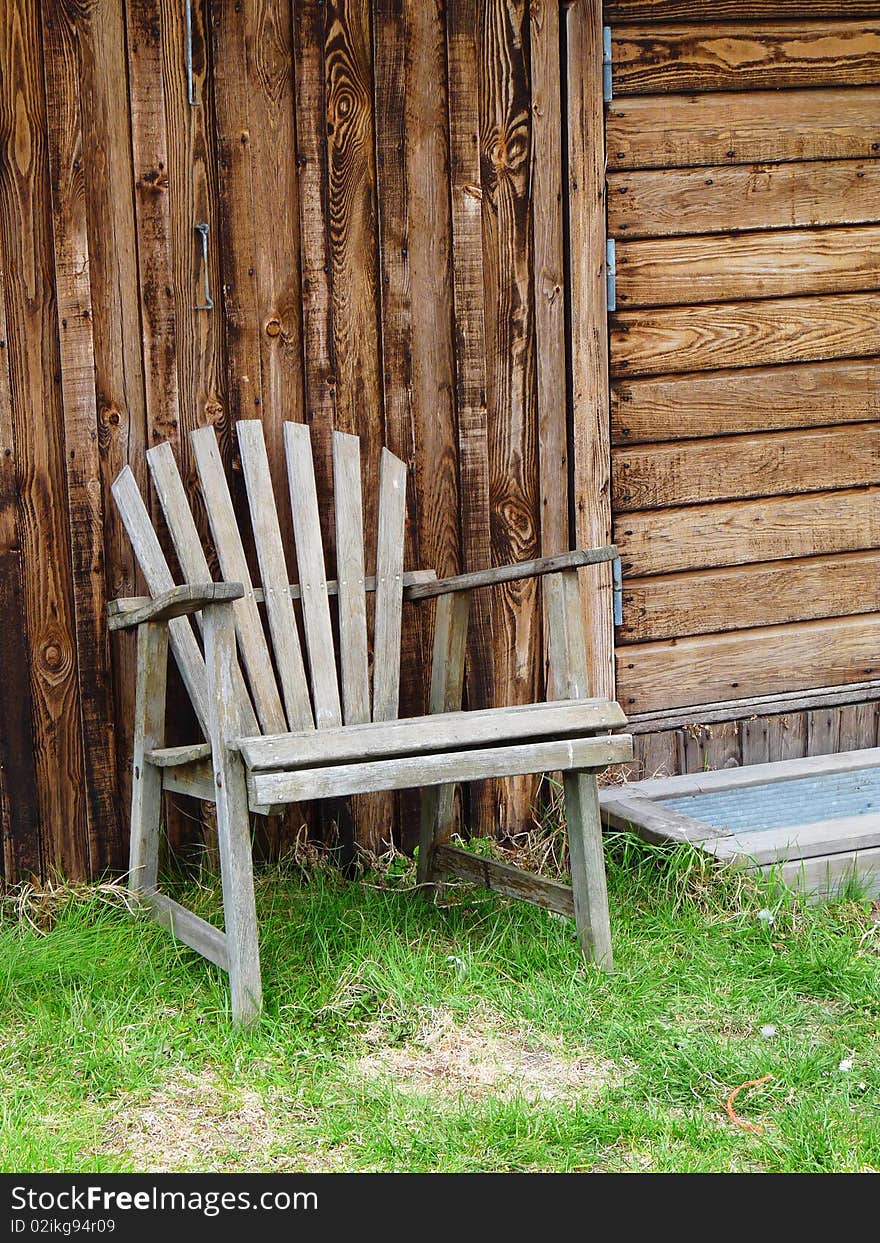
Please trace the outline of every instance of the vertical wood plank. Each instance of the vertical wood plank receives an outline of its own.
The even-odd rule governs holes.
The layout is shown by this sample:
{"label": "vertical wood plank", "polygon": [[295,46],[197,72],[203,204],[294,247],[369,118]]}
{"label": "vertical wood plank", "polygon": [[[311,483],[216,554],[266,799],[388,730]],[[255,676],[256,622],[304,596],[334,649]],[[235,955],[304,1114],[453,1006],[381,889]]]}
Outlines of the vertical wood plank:
{"label": "vertical wood plank", "polygon": [[75,5],[45,3],[43,41],[47,107],[49,170],[50,174],[67,505],[70,530],[75,636],[88,811],[89,867],[94,874],[121,862],[121,838],[104,576],[104,522],[90,289],[78,43]]}
{"label": "vertical wood plank", "polygon": [[[566,31],[569,263],[573,427],[571,444],[575,526],[574,535],[579,547],[600,546],[611,542],[609,394],[605,268],[605,178],[604,111],[602,95],[602,0],[578,0],[566,9]],[[584,601],[590,657],[591,691],[596,696],[614,698],[614,649],[611,565],[607,562],[584,576]]]}
{"label": "vertical wood plank", "polygon": [[234,698],[234,671],[237,666],[235,628],[232,610],[212,604],[204,610],[205,643],[209,701],[211,713],[210,725],[216,801],[217,829],[223,891],[224,916],[233,1020],[241,1024],[252,1023],[259,1014],[262,1003],[259,945],[254,895],[253,866],[248,801],[243,762],[240,753],[229,746],[235,739],[237,720]]}
{"label": "vertical wood plank", "polygon": [[792,758],[803,758],[807,753],[807,717],[805,713],[789,713],[767,718],[769,743],[769,762]]}
{"label": "vertical wood plank", "polygon": [[878,729],[878,703],[845,705],[839,709],[839,751],[856,750],[876,746]]}
{"label": "vertical wood plank", "polygon": [[289,589],[290,578],[284,553],[262,423],[252,419],[238,421],[237,430],[242,464],[272,643],[289,726],[291,730],[311,729],[314,723],[294,610]]}
{"label": "vertical wood plank", "polygon": [[19,493],[18,520],[31,699],[33,713],[37,790],[46,859],[73,877],[85,876],[88,863],[87,818],[70,567],[70,534],[66,517],[61,405],[55,377],[59,368],[56,313],[53,288],[52,245],[45,100],[38,7],[27,0],[10,0],[0,12],[0,152],[0,264],[5,280],[11,418]]}
{"label": "vertical wood plank", "polygon": [[839,711],[834,708],[810,710],[806,715],[807,741],[806,754],[812,756],[834,754],[840,749],[840,720]]}
{"label": "vertical wood plank", "polygon": [[367,723],[371,718],[367,626],[366,609],[362,490],[359,441],[356,437],[336,431],[333,438],[334,489],[337,577],[339,588],[339,636],[344,718],[346,724]]}
{"label": "vertical wood plank", "polygon": [[169,630],[162,622],[138,626],[137,639],[137,675],[135,699],[135,716],[128,886],[135,892],[149,892],[157,885],[160,826],[162,802],[162,771],[145,760],[146,752],[164,746],[164,729]]}
{"label": "vertical wood plank", "polygon": [[[382,395],[385,447],[405,463],[414,482],[416,450],[413,402],[413,304],[411,294],[409,205],[406,96],[409,85],[406,66],[409,38],[406,0],[375,0],[371,3],[376,157],[376,198],[378,222],[379,292]],[[401,694],[404,715],[420,714],[423,705],[422,674],[424,663],[423,610],[408,609],[403,616],[401,648]],[[412,566],[421,565],[416,487],[406,488],[405,563]]]}
{"label": "vertical wood plank", "polygon": [[250,573],[238,524],[214,429],[207,427],[192,432],[190,438],[214,544],[225,581],[241,582],[245,589],[245,598],[234,601],[236,631],[258,718],[264,733],[286,732],[287,725],[258,608],[254,599]]}
{"label": "vertical wood plank", "polygon": [[[529,23],[526,0],[483,0],[480,76],[480,170],[487,383],[487,413],[491,551],[492,563],[502,565],[533,558],[540,553],[539,486],[531,193],[531,117],[528,56]],[[492,595],[496,703],[510,705],[539,699],[539,670],[541,659],[541,608],[535,579],[501,585]],[[537,793],[538,779],[526,776],[500,782],[495,796],[497,832],[517,832],[528,819]]]}
{"label": "vertical wood plank", "polygon": [[[326,6],[323,0],[300,0],[294,6],[295,97],[302,307],[303,373],[306,418],[313,433],[315,472],[322,496],[331,482],[330,443],[332,430],[337,426],[337,369],[333,331],[333,271],[330,252],[328,186],[327,94],[324,55]],[[332,523],[323,527],[328,556],[334,553]]]}
{"label": "vertical wood plank", "polygon": [[13,431],[9,348],[5,307],[5,275],[0,267],[0,669],[4,670],[0,683],[0,833],[2,837],[2,877],[9,884],[42,876],[41,840],[35,759],[36,739],[31,717],[31,692],[29,682],[29,656],[24,605],[24,582],[18,508],[19,484]]}
{"label": "vertical wood plank", "polygon": [[724,722],[707,725],[696,724],[684,727],[682,732],[684,772],[694,773],[738,766],[741,761],[741,751],[740,736],[737,722]]}
{"label": "vertical wood plank", "polygon": [[400,677],[403,586],[404,534],[406,512],[406,466],[384,447],[381,460],[377,547],[373,698],[373,719],[377,721],[397,719]]}
{"label": "vertical wood plank", "polygon": [[680,752],[680,731],[666,730],[654,733],[634,735],[634,746],[636,769],[633,779],[638,780],[676,775],[682,771]]}
{"label": "vertical wood plank", "polygon": [[[418,561],[409,563],[435,569],[440,576],[457,574],[461,569],[452,296],[449,138],[445,18],[443,0],[406,0],[404,35],[406,41],[405,72],[406,177],[409,237],[409,272],[412,315],[412,399],[415,451],[415,477],[412,498],[418,521]],[[423,622],[425,655],[432,650],[432,613],[427,610]],[[428,659],[422,660],[423,703],[427,696],[430,672]]]}
{"label": "vertical wood plank", "polygon": [[[484,569],[491,564],[489,469],[486,378],[486,345],[482,259],[482,187],[480,183],[479,84],[478,58],[479,12],[478,0],[450,0],[446,7],[452,240],[452,261],[462,565],[465,570]],[[495,705],[493,620],[487,592],[477,592],[473,600],[467,667],[468,707],[477,708]],[[471,821],[475,832],[494,835],[493,787],[483,782],[472,791]]]}
{"label": "vertical wood plank", "polygon": [[296,542],[296,550],[316,725],[320,728],[339,726],[342,721],[319,516],[318,503],[309,429],[306,425],[287,423],[284,429],[291,506]]}
{"label": "vertical wood plank", "polygon": [[[99,461],[103,507],[103,568],[108,598],[141,594],[132,546],[109,493],[112,482],[125,465],[131,465],[141,486],[145,483],[143,463],[146,422],[137,257],[124,9],[116,0],[94,0],[75,9],[82,112],[84,188],[87,217]],[[118,801],[122,810],[130,805],[137,647],[131,634],[111,635],[113,702],[117,756]]]}

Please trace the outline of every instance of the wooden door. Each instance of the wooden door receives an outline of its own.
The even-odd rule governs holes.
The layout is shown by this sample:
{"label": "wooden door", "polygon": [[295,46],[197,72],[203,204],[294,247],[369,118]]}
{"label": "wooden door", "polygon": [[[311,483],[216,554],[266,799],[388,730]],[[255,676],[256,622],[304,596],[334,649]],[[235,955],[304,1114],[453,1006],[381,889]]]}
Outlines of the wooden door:
{"label": "wooden door", "polygon": [[606,105],[608,235],[614,247],[616,308],[610,314],[612,512],[624,571],[623,622],[616,634],[617,696],[629,715],[871,680],[880,670],[880,4],[699,0],[613,0],[604,9],[610,32],[612,98]]}

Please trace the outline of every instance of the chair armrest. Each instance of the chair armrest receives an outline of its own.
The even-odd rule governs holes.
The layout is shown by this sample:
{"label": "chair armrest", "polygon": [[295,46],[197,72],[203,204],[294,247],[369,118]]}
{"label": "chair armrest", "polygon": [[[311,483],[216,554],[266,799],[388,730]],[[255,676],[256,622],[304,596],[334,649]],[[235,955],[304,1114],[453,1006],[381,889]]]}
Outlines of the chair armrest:
{"label": "chair armrest", "polygon": [[574,550],[570,552],[509,565],[471,572],[448,578],[404,588],[404,599],[419,600],[445,595],[452,592],[467,591],[491,585],[547,575],[588,565],[612,561],[618,557],[618,550],[613,544],[599,548]]}
{"label": "chair armrest", "polygon": [[245,594],[243,585],[239,583],[209,583],[179,586],[162,593],[154,598],[146,597],[119,598],[107,603],[109,630],[123,630],[148,622],[159,622],[194,613],[208,605],[242,598]]}

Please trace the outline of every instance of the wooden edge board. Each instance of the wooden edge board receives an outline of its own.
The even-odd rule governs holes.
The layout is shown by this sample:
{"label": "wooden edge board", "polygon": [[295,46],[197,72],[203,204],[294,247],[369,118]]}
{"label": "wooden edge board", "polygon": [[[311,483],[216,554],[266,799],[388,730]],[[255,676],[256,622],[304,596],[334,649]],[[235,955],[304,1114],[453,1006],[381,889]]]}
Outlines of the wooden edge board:
{"label": "wooden edge board", "polygon": [[209,604],[239,599],[244,596],[244,586],[239,583],[208,582],[194,585],[186,584],[161,593],[153,598],[137,598],[138,604],[129,610],[126,606],[131,602],[124,598],[111,601],[107,604],[109,630],[123,630],[143,623],[163,621],[197,612]]}
{"label": "wooden edge board", "polygon": [[880,700],[880,680],[866,682],[854,683],[839,687],[825,687],[797,693],[783,692],[774,695],[730,701],[724,701],[680,709],[660,710],[631,715],[627,721],[632,733],[651,733],[690,724],[705,724],[800,711],[807,709],[868,702]]}
{"label": "wooden edge board", "polygon": [[773,829],[734,833],[721,840],[703,843],[703,848],[733,866],[746,867],[776,863],[822,855],[831,855],[880,846],[880,813],[828,819],[810,824],[799,824]]}
{"label": "wooden edge board", "polygon": [[448,712],[397,720],[277,736],[240,739],[237,744],[248,767],[255,771],[359,761],[371,758],[401,756],[442,751],[453,746],[470,747],[496,742],[532,739],[538,740],[549,735],[568,736],[624,726],[627,719],[614,701],[571,699],[536,705],[518,705],[514,708]]}
{"label": "wooden edge board", "polygon": [[519,746],[515,745],[331,766],[295,772],[261,772],[248,774],[248,790],[252,809],[276,804],[381,791],[449,784],[489,778],[585,769],[600,770],[609,765],[631,761],[633,752],[631,735],[620,734],[586,739],[562,739]]}
{"label": "wooden edge board", "polygon": [[574,918],[573,892],[571,887],[527,872],[504,862],[483,857],[450,845],[439,845],[433,852],[432,875],[449,874],[504,895],[529,902],[540,907]]}
{"label": "wooden edge board", "polygon": [[204,801],[215,802],[215,794],[213,764],[209,753],[207,758],[195,759],[177,766],[164,766],[160,768],[162,776],[162,789],[172,793],[181,794]]}
{"label": "wooden edge board", "polygon": [[222,969],[228,972],[228,957],[226,936],[224,932],[165,895],[157,891],[137,894],[139,898],[149,907],[156,921],[171,932],[174,937]]}
{"label": "wooden edge board", "polygon": [[805,757],[735,768],[664,778],[656,778],[607,789],[601,792],[600,801],[633,797],[650,801],[666,798],[690,795],[817,776],[880,766],[880,746],[831,755]]}
{"label": "wooden edge board", "polygon": [[[127,619],[131,613],[154,603],[154,598],[147,596],[120,597],[108,603],[108,612],[111,616],[124,615]],[[403,576],[405,598],[409,598],[408,591],[432,583],[437,579],[436,571],[432,570],[406,571]],[[302,593],[299,584],[289,584],[289,589],[292,600],[300,600]],[[369,593],[376,590],[376,576],[367,576],[365,580],[365,591]],[[257,603],[265,603],[265,591],[260,587],[254,587],[252,594]],[[327,583],[328,595],[335,596],[339,594],[338,582],[330,579]],[[233,587],[237,584],[214,583],[215,587]],[[134,623],[126,620],[126,626]],[[215,598],[227,598],[222,596]]]}
{"label": "wooden edge board", "polygon": [[563,570],[612,561],[619,555],[615,545],[608,545],[600,548],[580,549],[550,557],[544,557],[515,564],[489,568],[434,581],[423,586],[415,586],[404,591],[405,598],[412,600],[426,599],[457,591],[470,590],[482,587],[555,573]]}
{"label": "wooden edge board", "polygon": [[721,838],[730,839],[731,833],[669,809],[657,807],[653,801],[631,794],[615,797],[624,787],[611,787],[600,791],[600,810],[603,822],[607,827],[621,831],[634,830],[647,841],[661,843],[672,841],[698,843],[705,849],[707,843]]}
{"label": "wooden edge board", "polygon": [[145,759],[154,766],[162,768],[183,766],[210,757],[212,748],[209,742],[168,747],[156,748],[145,753]]}
{"label": "wooden edge board", "polygon": [[767,864],[755,870],[783,882],[786,886],[806,895],[809,901],[818,901],[835,896],[854,881],[870,897],[877,897],[880,893],[880,849],[869,849],[853,855],[845,854],[824,855],[805,860],[794,860],[780,864]]}

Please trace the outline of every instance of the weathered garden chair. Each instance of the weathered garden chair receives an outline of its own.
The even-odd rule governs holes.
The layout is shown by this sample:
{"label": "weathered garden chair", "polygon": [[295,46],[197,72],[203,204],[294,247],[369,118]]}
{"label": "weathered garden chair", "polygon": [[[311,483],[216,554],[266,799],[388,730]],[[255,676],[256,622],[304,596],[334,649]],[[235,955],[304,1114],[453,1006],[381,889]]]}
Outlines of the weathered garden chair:
{"label": "weathered garden chair", "polygon": [[[284,435],[299,582],[291,586],[260,420],[236,424],[262,587],[253,586],[213,428],[200,429],[190,437],[223,582],[213,581],[170,444],[148,451],[149,467],[185,583],[177,587],[131,469],[123,469],[112,489],[152,598],[115,600],[109,607],[111,629],[138,628],[130,883],[161,924],[229,974],[233,1017],[246,1022],[262,1005],[248,812],[267,813],[291,802],[413,787],[423,790],[418,878],[427,885],[451,873],[574,916],[582,949],[610,970],[612,958],[595,772],[632,757],[631,736],[609,732],[627,723],[618,704],[586,697],[586,659],[576,569],[614,556],[614,548],[585,551],[439,580],[433,571],[403,572],[406,466],[385,449],[381,454],[376,575],[365,575],[359,439],[336,432],[333,439],[337,580],[326,580],[309,430],[287,422]],[[461,712],[468,605],[474,588],[545,574],[556,703]],[[449,846],[454,782],[563,770],[572,873],[572,889]],[[157,891],[161,796],[164,789],[215,802],[226,928],[223,932]],[[429,717],[398,719],[402,603],[437,598]],[[166,670],[169,641],[207,742],[166,748],[164,736]],[[375,592],[372,681],[370,675],[366,595]],[[334,645],[330,598],[338,602],[339,670]],[[190,621],[193,614],[202,634],[204,657]],[[304,645],[293,603],[300,602]]]}

